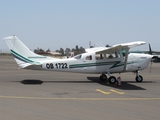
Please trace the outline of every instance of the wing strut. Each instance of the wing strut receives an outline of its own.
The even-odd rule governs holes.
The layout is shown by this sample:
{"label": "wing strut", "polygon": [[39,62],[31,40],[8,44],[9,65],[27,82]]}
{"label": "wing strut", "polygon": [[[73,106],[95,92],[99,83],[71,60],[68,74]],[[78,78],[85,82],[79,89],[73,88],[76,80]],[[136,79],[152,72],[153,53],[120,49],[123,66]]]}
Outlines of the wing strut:
{"label": "wing strut", "polygon": [[127,62],[128,58],[128,54],[129,48],[126,48],[126,53],[125,58],[124,67],[123,71],[126,71]]}

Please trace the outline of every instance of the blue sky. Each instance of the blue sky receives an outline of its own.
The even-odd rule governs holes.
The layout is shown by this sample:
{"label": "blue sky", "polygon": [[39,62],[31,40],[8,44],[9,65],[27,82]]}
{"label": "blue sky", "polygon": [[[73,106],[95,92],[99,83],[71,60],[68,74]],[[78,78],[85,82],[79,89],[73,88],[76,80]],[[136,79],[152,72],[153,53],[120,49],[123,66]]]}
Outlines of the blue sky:
{"label": "blue sky", "polygon": [[[38,47],[46,50],[48,48],[53,51],[60,48],[72,48],[77,45],[82,46],[86,49],[89,45],[90,40],[94,46],[95,43],[107,44],[111,45],[128,42],[137,41],[145,41],[151,44],[153,50],[160,51],[160,0],[0,0],[0,27],[1,31],[0,36],[1,38],[12,35],[16,35],[21,40],[32,50]],[[148,44],[140,47],[134,48],[134,50],[148,50]],[[7,47],[4,41],[1,39],[0,45],[0,49],[6,49]]]}

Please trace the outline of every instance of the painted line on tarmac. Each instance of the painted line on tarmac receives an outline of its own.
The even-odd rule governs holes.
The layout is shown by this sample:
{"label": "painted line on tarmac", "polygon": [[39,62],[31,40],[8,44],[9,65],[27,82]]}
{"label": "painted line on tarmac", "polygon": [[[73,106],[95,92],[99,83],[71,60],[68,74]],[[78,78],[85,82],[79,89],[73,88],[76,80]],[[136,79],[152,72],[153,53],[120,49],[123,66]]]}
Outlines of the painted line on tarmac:
{"label": "painted line on tarmac", "polygon": [[118,94],[124,94],[126,92],[121,92],[111,89],[109,90]]}
{"label": "painted line on tarmac", "polygon": [[109,90],[112,92],[106,92],[102,90],[98,89],[96,89],[96,91],[106,95],[107,94],[115,93],[120,94],[121,94],[121,95],[125,93],[126,92],[121,92],[111,89]]}
{"label": "painted line on tarmac", "polygon": [[99,89],[97,89],[95,90],[103,94],[110,94],[112,92],[106,92]]}
{"label": "painted line on tarmac", "polygon": [[66,98],[68,97],[64,98],[59,98],[45,97],[32,97],[18,96],[0,96],[0,99],[22,99],[37,100],[73,100],[88,101],[147,101],[156,100],[160,100],[160,98]]}

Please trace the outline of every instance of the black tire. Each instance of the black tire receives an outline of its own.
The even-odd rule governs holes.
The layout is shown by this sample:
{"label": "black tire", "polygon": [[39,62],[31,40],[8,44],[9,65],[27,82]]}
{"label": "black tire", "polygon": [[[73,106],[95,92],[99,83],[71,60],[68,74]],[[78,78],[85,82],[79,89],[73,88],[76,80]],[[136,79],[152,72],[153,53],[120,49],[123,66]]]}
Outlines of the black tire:
{"label": "black tire", "polygon": [[107,76],[105,74],[101,74],[103,75],[100,75],[100,80],[102,81],[106,81],[107,80]]}
{"label": "black tire", "polygon": [[143,78],[140,74],[139,77],[137,75],[135,79],[136,81],[137,82],[142,82],[143,80]]}
{"label": "black tire", "polygon": [[110,76],[109,79],[109,83],[111,84],[115,84],[116,80],[117,79],[113,76]]}

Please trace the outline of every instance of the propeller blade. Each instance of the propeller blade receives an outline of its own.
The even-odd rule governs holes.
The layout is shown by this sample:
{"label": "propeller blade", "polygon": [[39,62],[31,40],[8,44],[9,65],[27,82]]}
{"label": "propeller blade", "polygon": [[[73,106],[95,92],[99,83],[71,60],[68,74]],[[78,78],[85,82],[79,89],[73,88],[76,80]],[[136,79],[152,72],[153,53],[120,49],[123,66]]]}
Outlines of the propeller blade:
{"label": "propeller blade", "polygon": [[149,54],[152,55],[152,50],[149,42]]}
{"label": "propeller blade", "polygon": [[[149,42],[149,52],[148,52],[151,56],[152,54],[152,50]],[[153,58],[151,59],[150,68],[150,74],[151,72],[152,66]]]}

